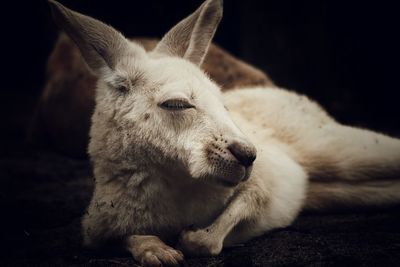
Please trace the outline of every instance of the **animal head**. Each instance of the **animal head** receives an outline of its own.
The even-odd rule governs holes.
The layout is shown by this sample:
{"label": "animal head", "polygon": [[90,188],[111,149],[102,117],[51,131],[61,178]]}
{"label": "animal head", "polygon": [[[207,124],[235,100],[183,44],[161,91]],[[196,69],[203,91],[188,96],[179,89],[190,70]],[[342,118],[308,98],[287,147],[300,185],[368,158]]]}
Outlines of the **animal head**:
{"label": "animal head", "polygon": [[220,89],[199,67],[202,63],[222,15],[222,0],[206,0],[195,12],[172,28],[162,39],[153,51],[147,52],[139,45],[129,41],[120,33],[111,27],[97,20],[70,10],[55,1],[50,1],[53,16],[58,25],[65,31],[78,46],[88,66],[98,78],[96,97],[96,107],[92,118],[91,137],[89,148],[89,153],[95,165],[106,162],[113,162],[117,165],[132,166],[149,166],[155,170],[161,170],[173,179],[177,176],[187,177],[230,185],[235,185],[249,177],[256,154],[255,148],[233,122],[224,106]]}

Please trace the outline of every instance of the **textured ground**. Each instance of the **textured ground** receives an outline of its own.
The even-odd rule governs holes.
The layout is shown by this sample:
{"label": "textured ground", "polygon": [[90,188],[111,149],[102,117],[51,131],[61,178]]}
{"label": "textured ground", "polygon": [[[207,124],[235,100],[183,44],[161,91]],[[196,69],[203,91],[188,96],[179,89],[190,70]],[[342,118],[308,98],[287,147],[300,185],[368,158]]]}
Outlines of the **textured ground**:
{"label": "textured ground", "polygon": [[[2,95],[3,103],[0,108],[2,121],[0,148],[0,266],[134,266],[134,262],[129,255],[104,253],[100,254],[82,249],[80,243],[79,221],[89,200],[93,184],[89,161],[68,158],[52,151],[30,147],[23,142],[24,129],[32,109],[33,100],[16,95],[9,96]],[[267,234],[242,246],[225,250],[219,257],[210,258],[188,259],[188,266],[378,266],[400,266],[400,206],[391,209],[330,214],[302,214],[291,227]]]}

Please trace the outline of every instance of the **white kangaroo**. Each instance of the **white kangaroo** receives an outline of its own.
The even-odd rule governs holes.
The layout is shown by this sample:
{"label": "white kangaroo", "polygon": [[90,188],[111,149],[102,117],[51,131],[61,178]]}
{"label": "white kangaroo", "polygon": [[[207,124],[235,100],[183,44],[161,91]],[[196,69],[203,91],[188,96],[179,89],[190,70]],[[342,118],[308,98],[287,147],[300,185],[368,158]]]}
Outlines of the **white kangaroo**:
{"label": "white kangaroo", "polygon": [[99,21],[68,9],[55,1],[49,1],[55,21],[77,44],[89,67],[99,78],[96,93],[96,105],[92,120],[89,150],[96,181],[93,197],[83,220],[84,243],[92,247],[116,242],[122,245],[144,266],[179,265],[183,260],[183,253],[165,244],[174,245],[188,255],[214,255],[220,253],[223,247],[245,241],[275,228],[289,226],[303,208],[318,209],[341,206],[380,205],[400,202],[400,140],[370,131],[339,124],[315,103],[304,96],[278,88],[250,88],[221,93],[219,87],[199,69],[222,15],[222,0],[206,0],[195,12],[172,28],[162,39],[154,50],[148,53],[138,44],[128,41],[119,32]]}

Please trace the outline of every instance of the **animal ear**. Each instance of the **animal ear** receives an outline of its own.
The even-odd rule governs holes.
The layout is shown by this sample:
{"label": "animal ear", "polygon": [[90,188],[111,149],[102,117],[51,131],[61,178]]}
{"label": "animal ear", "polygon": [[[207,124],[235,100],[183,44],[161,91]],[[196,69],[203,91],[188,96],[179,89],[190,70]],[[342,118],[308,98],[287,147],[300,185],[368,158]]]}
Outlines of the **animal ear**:
{"label": "animal ear", "polygon": [[155,48],[154,52],[165,54],[171,56],[177,56],[182,57],[198,65],[201,65],[223,14],[223,0],[207,0],[193,13],[173,27],[162,39]]}
{"label": "animal ear", "polygon": [[76,44],[79,48],[84,58],[91,69],[98,75],[106,68],[113,70],[118,60],[132,50],[129,41],[120,33],[111,27],[93,18],[78,13],[67,8],[55,1],[49,0],[52,13],[54,19],[60,28],[63,29]]}

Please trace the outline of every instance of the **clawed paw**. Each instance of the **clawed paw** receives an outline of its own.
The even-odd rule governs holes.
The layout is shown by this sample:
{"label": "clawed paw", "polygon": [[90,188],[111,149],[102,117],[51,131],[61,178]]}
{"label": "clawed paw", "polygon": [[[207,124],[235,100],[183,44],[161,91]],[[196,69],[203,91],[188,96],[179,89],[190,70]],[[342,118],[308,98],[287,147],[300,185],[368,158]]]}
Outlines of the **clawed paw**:
{"label": "clawed paw", "polygon": [[182,252],[181,252],[170,247],[165,245],[161,247],[159,246],[155,246],[147,249],[143,252],[141,260],[141,266],[146,267],[175,266],[186,266]]}
{"label": "clawed paw", "polygon": [[189,255],[198,256],[216,255],[220,253],[223,246],[223,242],[207,229],[199,229],[197,230],[185,230],[181,233],[179,241],[178,246],[184,253]]}

